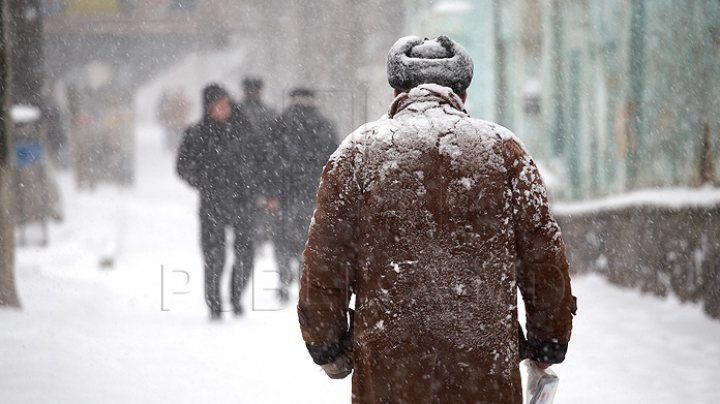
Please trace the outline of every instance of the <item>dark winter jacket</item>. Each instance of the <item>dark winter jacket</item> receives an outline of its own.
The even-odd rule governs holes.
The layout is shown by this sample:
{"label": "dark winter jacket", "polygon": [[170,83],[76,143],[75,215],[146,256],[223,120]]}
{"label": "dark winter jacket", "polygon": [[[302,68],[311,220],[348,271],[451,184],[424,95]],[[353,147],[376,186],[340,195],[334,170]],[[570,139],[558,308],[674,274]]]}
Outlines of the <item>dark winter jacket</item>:
{"label": "dark winter jacket", "polygon": [[293,232],[298,237],[307,238],[307,227],[314,208],[315,198],[322,170],[329,157],[337,147],[336,130],[333,124],[321,114],[315,106],[299,104],[287,108],[280,117],[276,128],[274,138],[283,143],[275,150],[280,153],[278,160],[282,162],[282,171],[280,181],[276,186],[280,193],[282,209],[286,216],[294,223]]}
{"label": "dark winter jacket", "polygon": [[210,116],[209,109],[215,99],[228,94],[218,90],[215,98],[206,91],[204,102],[204,113],[201,121],[191,126],[186,130],[179,148],[176,168],[180,177],[199,190],[201,197],[201,208],[215,217],[230,220],[253,203],[257,190],[254,165],[250,163],[254,158],[253,149],[243,137],[250,131],[248,118],[233,114],[227,122],[219,122]]}
{"label": "dark winter jacket", "polygon": [[282,147],[282,141],[277,138],[276,128],[279,116],[275,111],[265,105],[258,98],[248,98],[236,106],[235,116],[245,116],[253,130],[248,143],[252,145],[254,158],[254,166],[256,173],[258,192],[265,197],[278,197],[280,192],[277,188],[282,174],[279,151]]}
{"label": "dark winter jacket", "polygon": [[312,353],[327,362],[342,351],[340,341],[346,337],[348,305],[352,293],[356,293],[353,352],[353,403],[522,403],[516,290],[521,289],[526,308],[530,343],[536,360],[553,363],[562,362],[572,329],[572,299],[565,249],[559,228],[550,213],[544,187],[535,165],[511,132],[497,124],[468,118],[459,97],[446,87],[422,85],[395,98],[388,117],[363,126],[345,140],[325,166],[304,257],[298,312],[302,334]]}

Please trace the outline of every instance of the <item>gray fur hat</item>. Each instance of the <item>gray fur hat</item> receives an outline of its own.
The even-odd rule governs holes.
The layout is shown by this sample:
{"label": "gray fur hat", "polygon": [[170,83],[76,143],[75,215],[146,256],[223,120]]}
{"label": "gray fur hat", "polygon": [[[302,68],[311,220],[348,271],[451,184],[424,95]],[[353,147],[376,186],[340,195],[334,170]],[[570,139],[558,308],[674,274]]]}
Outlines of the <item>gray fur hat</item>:
{"label": "gray fur hat", "polygon": [[431,83],[451,88],[458,95],[465,93],[472,80],[473,74],[473,61],[468,52],[459,44],[444,34],[432,39],[422,39],[416,36],[409,36],[401,38],[393,45],[388,54],[387,67],[388,82],[392,88],[401,91],[409,90],[419,85]]}

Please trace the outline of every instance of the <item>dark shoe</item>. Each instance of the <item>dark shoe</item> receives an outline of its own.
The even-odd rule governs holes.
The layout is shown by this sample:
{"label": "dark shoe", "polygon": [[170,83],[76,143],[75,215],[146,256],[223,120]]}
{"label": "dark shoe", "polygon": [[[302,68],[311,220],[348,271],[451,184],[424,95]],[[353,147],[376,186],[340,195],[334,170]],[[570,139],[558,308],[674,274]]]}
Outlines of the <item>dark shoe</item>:
{"label": "dark shoe", "polygon": [[222,312],[220,311],[211,311],[210,318],[211,321],[218,321],[222,319]]}
{"label": "dark shoe", "polygon": [[244,312],[244,310],[242,306],[237,306],[239,307],[235,307],[233,311],[235,316],[238,317],[242,316]]}

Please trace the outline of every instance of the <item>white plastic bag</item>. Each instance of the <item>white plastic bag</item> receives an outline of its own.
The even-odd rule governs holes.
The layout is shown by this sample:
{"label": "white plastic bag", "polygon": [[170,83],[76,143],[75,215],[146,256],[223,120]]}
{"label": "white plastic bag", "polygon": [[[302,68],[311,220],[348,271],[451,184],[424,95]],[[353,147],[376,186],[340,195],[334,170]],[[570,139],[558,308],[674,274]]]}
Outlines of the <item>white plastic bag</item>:
{"label": "white plastic bag", "polygon": [[543,370],[537,367],[534,361],[526,359],[525,364],[528,370],[527,389],[527,404],[552,404],[554,399],[558,384],[559,379],[555,372],[549,369]]}

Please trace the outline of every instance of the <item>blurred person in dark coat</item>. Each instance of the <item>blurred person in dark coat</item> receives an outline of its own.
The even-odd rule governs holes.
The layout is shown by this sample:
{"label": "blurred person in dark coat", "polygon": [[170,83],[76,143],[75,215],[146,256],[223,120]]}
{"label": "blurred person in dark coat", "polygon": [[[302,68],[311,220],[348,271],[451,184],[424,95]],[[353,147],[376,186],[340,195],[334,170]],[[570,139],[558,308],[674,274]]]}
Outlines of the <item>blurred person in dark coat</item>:
{"label": "blurred person in dark coat", "polygon": [[256,140],[255,161],[259,180],[258,189],[259,194],[257,203],[259,208],[257,213],[255,242],[260,243],[271,239],[277,246],[277,227],[279,223],[279,185],[282,174],[282,166],[279,161],[279,151],[282,147],[282,140],[277,138],[273,128],[277,125],[278,113],[263,102],[263,95],[264,82],[261,78],[249,76],[242,80],[243,98],[236,107],[242,116],[247,116],[252,126],[253,136]]}
{"label": "blurred person in dark coat", "polygon": [[191,126],[185,132],[177,155],[177,171],[180,177],[200,192],[201,243],[204,256],[206,300],[211,312],[211,319],[219,319],[222,315],[222,305],[219,288],[225,260],[226,227],[232,227],[234,234],[234,260],[231,284],[231,301],[234,313],[239,316],[243,311],[241,299],[253,269],[252,224],[257,193],[251,131],[249,120],[233,108],[233,104],[227,91],[217,84],[210,84],[203,89],[203,116],[199,122]]}
{"label": "blurred person in dark coat", "polygon": [[338,146],[335,125],[321,114],[315,102],[315,92],[311,89],[299,87],[290,91],[290,103],[280,117],[274,135],[277,140],[282,142],[282,146],[279,150],[282,169],[279,187],[280,197],[281,221],[278,231],[276,254],[280,275],[279,299],[286,302],[289,298],[287,287],[294,281],[292,266],[294,260],[301,262],[309,225],[315,206],[315,199],[319,182],[319,177],[328,158]]}

